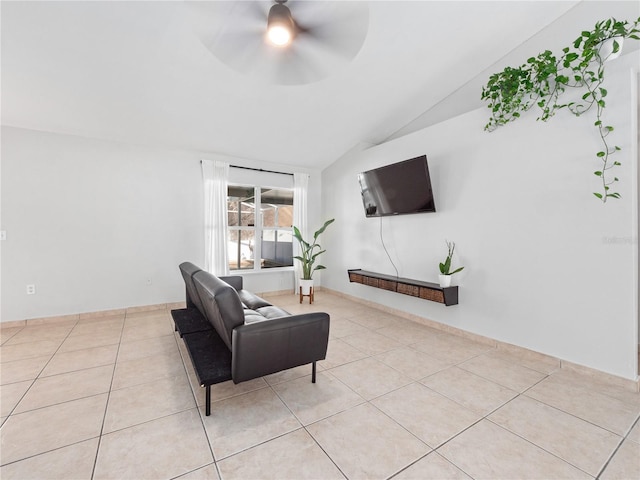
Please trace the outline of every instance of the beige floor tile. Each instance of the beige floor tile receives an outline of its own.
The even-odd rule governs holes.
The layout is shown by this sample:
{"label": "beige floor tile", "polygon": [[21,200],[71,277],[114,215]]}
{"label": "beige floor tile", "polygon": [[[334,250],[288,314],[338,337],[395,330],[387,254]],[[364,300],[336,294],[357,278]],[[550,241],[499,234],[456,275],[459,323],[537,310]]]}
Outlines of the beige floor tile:
{"label": "beige floor tile", "polygon": [[163,310],[155,310],[155,311],[131,313],[127,314],[125,318],[125,327],[160,325],[169,325],[173,326],[173,320],[169,311]]}
{"label": "beige floor tile", "polygon": [[600,471],[621,440],[619,436],[576,417],[524,396],[520,396],[487,417],[492,421],[548,451],[595,477]]}
{"label": "beige floor tile", "polygon": [[113,381],[112,390],[114,390],[144,383],[154,382],[161,378],[172,377],[186,374],[180,355],[177,351],[174,355],[155,355],[129,361],[117,362],[114,374]]}
{"label": "beige floor tile", "polygon": [[491,351],[493,347],[455,335],[444,333],[431,336],[411,345],[413,348],[445,361],[455,364],[463,362],[486,352]]}
{"label": "beige floor tile", "polygon": [[630,432],[627,437],[630,440],[636,443],[640,444],[640,421],[637,421],[635,425]]}
{"label": "beige floor tile", "polygon": [[94,334],[71,336],[69,337],[61,344],[59,352],[68,352],[102,346],[118,344],[120,341],[120,333],[104,333],[93,335]]}
{"label": "beige floor tile", "polygon": [[0,389],[0,416],[8,416],[20,401],[34,382],[33,379],[21,382],[3,385]]}
{"label": "beige floor tile", "polygon": [[0,430],[1,443],[2,447],[1,460],[2,465],[9,463],[99,436],[106,407],[107,394],[102,394],[10,416]]}
{"label": "beige floor tile", "polygon": [[452,364],[407,347],[403,347],[398,349],[383,353],[375,356],[375,358],[410,378],[417,380],[447,368]]}
{"label": "beige floor tile", "polygon": [[44,356],[47,355],[51,356],[60,347],[61,341],[44,340],[40,341],[37,341],[12,345],[3,345],[0,349],[0,362],[4,363]]}
{"label": "beige floor tile", "polygon": [[186,376],[164,378],[153,382],[112,391],[109,400],[103,429],[104,433],[108,433],[196,407],[195,401]]}
{"label": "beige floor tile", "polygon": [[415,461],[430,451],[430,448],[384,414],[369,404],[363,404],[306,427],[309,432],[347,477],[352,480],[363,479],[380,479],[387,478]]}
{"label": "beige floor tile", "polygon": [[91,479],[93,468],[98,447],[98,437],[58,449],[0,467],[0,478],[7,480],[44,479],[48,480]]}
{"label": "beige floor tile", "polygon": [[90,323],[77,323],[69,335],[70,337],[90,335],[120,335],[124,324],[124,320],[121,316],[107,320],[97,321]]}
{"label": "beige floor tile", "polygon": [[32,380],[38,377],[47,363],[52,357],[52,355],[45,355],[26,359],[0,363],[0,384],[3,385],[28,380]]}
{"label": "beige floor tile", "polygon": [[210,416],[206,417],[203,412],[203,420],[216,460],[218,460],[299,428],[301,424],[270,388],[264,388],[238,396],[212,403]]}
{"label": "beige floor tile", "polygon": [[[234,384],[232,380],[217,384],[211,386],[211,398],[212,402],[236,396],[269,386],[264,379],[261,377],[237,384]],[[193,390],[199,407],[205,405],[205,389],[199,386],[195,374],[191,378],[193,387],[194,386],[198,388]]]}
{"label": "beige floor tile", "polygon": [[354,315],[349,315],[348,319],[353,322],[370,329],[374,330],[386,327],[391,327],[397,322],[397,318],[379,311],[372,311],[370,312],[357,313]]}
{"label": "beige floor tile", "polygon": [[435,330],[430,328],[410,321],[399,324],[395,324],[376,330],[376,332],[389,337],[405,345],[410,345],[422,341],[426,341],[439,333]]}
{"label": "beige floor tile", "polygon": [[459,367],[517,392],[522,392],[534,385],[546,377],[546,374],[542,373],[502,359],[486,355],[480,355],[459,365]]}
{"label": "beige floor tile", "polygon": [[452,367],[420,380],[424,385],[464,406],[481,414],[486,415],[515,397],[518,393],[491,381],[457,367]]}
{"label": "beige floor tile", "polygon": [[215,463],[211,464],[206,466],[195,470],[191,472],[176,478],[176,480],[221,480]]}
{"label": "beige floor tile", "polygon": [[197,410],[192,409],[102,436],[95,467],[94,479],[149,479],[172,478],[210,464],[213,460],[207,444],[207,440]]}
{"label": "beige floor tile", "polygon": [[640,413],[640,404],[632,405],[594,390],[568,383],[563,378],[552,375],[526,392],[526,396],[530,397],[595,424],[621,436],[628,432]]}
{"label": "beige floor tile", "polygon": [[[167,309],[79,319],[67,322],[33,324],[0,330],[0,394],[1,478],[90,478],[93,463],[104,419],[109,433],[104,435],[98,478],[180,478],[220,480],[208,438],[226,466],[224,479],[249,476],[262,478],[330,478],[341,461],[349,478],[466,478],[527,478],[562,479],[596,472],[613,450],[605,440],[601,449],[597,440],[627,436],[603,469],[602,480],[640,478],[638,459],[640,455],[640,395],[603,380],[558,367],[558,362],[540,355],[495,348],[413,322],[330,293],[318,291],[315,304],[299,304],[298,295],[280,295],[271,301],[291,312],[327,311],[331,316],[331,333],[327,359],[318,363],[318,383],[309,382],[310,365],[237,384],[226,382],[212,387],[212,417],[192,406],[204,406],[204,389],[199,386],[183,342],[175,332]],[[105,393],[65,402],[66,398],[91,391],[95,376],[88,383],[71,374],[106,365],[113,370],[114,381],[108,406]],[[448,440],[438,450],[458,458],[446,460],[411,432],[424,436],[453,435],[462,407],[475,411],[475,418],[494,413]],[[187,434],[188,449],[186,466],[176,461],[176,438],[183,438],[183,413],[194,413],[201,441],[190,442],[194,431]],[[366,353],[344,340],[358,334],[403,345],[368,357],[380,347],[369,343]],[[520,395],[496,381],[517,382],[527,370],[550,376]],[[29,384],[23,408],[39,406],[35,396],[60,403],[6,416]],[[308,433],[318,426],[333,450],[309,441]],[[329,473],[314,473],[315,460],[333,457]],[[443,367],[466,362],[487,377],[458,367]],[[359,391],[372,403],[352,403]],[[161,474],[147,469],[152,462],[160,465]],[[177,415],[180,419],[170,426],[163,421]],[[392,428],[376,426],[387,421]]]}
{"label": "beige floor tile", "polygon": [[115,310],[117,311],[112,311],[107,314],[100,314],[85,316],[81,314],[79,319],[76,324],[77,325],[90,324],[99,325],[105,322],[111,322],[124,321],[125,316],[124,312]]}
{"label": "beige floor tile", "polygon": [[372,358],[365,358],[365,359],[354,362],[331,369],[331,373],[361,396],[367,400],[371,399],[384,394],[408,384],[412,382],[410,378],[403,375],[394,369]]}
{"label": "beige floor tile", "polygon": [[414,383],[371,401],[372,403],[409,431],[433,448],[437,447],[479,420],[481,415],[466,408],[418,383]]}
{"label": "beige floor tile", "polygon": [[73,325],[40,325],[36,326],[26,326],[19,332],[2,345],[5,346],[14,345],[38,341],[53,341],[61,343],[66,338],[73,327]]}
{"label": "beige floor tile", "polygon": [[[271,374],[263,377],[269,385],[274,385],[289,381],[305,376],[312,374],[312,364],[307,364],[296,367]],[[317,364],[316,370],[319,371],[323,369],[322,366]]]}
{"label": "beige floor tile", "polygon": [[592,477],[563,461],[557,457],[528,442],[520,437],[486,420],[482,420],[478,423],[438,449],[439,453],[474,479],[500,479],[541,480],[560,479],[564,480],[573,479],[587,479]]}
{"label": "beige floor tile", "polygon": [[590,376],[569,370],[559,370],[552,375],[554,381],[560,382],[580,388],[586,391],[596,391],[601,394],[608,396],[627,404],[632,407],[637,406],[640,414],[640,393],[614,384],[604,382]]}
{"label": "beige floor tile", "polygon": [[360,333],[343,337],[341,340],[345,342],[369,355],[374,355],[378,354],[402,347],[401,343],[386,336],[371,331],[366,333]]}
{"label": "beige floor tile", "polygon": [[304,426],[364,402],[363,398],[330,374],[318,373],[317,380],[315,384],[310,381],[310,376],[303,377],[292,381],[275,385],[274,390]]}
{"label": "beige floor tile", "polygon": [[125,326],[122,332],[122,342],[129,342],[151,338],[172,335],[174,331],[173,326],[167,322],[161,321],[163,322],[140,322],[142,325],[129,325],[129,323],[125,322]]}
{"label": "beige floor tile", "polygon": [[15,412],[20,413],[46,406],[58,404],[69,401],[108,392],[110,387],[113,371],[113,365],[105,366],[71,372],[48,377],[38,378],[16,408]]}
{"label": "beige floor tile", "polygon": [[528,351],[511,351],[498,349],[494,352],[490,352],[488,355],[518,364],[545,374],[550,374],[559,370],[560,368],[560,362],[558,359],[534,352]]}
{"label": "beige floor tile", "polygon": [[341,479],[345,478],[334,464],[304,429],[300,429],[225,459],[218,463],[222,476],[225,480],[266,479],[301,479]]}
{"label": "beige floor tile", "polygon": [[133,341],[126,341],[124,337],[118,352],[118,362],[138,359],[148,356],[164,354],[167,355],[175,354],[178,350],[177,342],[174,334]]}
{"label": "beige floor tile", "polygon": [[367,357],[368,355],[352,346],[342,340],[335,338],[331,338],[329,341],[326,358],[326,359],[317,363],[325,368],[331,368],[355,361]]}
{"label": "beige floor tile", "polygon": [[637,443],[625,440],[606,467],[599,478],[602,480],[636,480],[640,478],[640,447]]}
{"label": "beige floor tile", "polygon": [[394,477],[393,480],[470,480],[470,477],[445,459],[436,452],[432,452]]}
{"label": "beige floor tile", "polygon": [[330,338],[341,338],[350,335],[369,332],[370,330],[357,323],[345,319],[331,318],[330,323]]}
{"label": "beige floor tile", "polygon": [[111,365],[115,363],[118,346],[117,344],[67,352],[56,353],[51,359],[41,374],[42,377],[54,375],[90,368],[107,365]]}
{"label": "beige floor tile", "polygon": [[25,327],[19,326],[21,327],[18,327],[0,328],[0,345],[3,344]]}

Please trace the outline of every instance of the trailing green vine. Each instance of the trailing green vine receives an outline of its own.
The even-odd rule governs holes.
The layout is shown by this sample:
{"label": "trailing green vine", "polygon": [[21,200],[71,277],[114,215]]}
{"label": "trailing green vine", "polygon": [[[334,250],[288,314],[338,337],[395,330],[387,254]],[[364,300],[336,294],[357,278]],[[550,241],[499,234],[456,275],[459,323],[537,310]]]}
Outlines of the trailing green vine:
{"label": "trailing green vine", "polygon": [[[594,108],[596,119],[595,124],[603,147],[595,156],[601,161],[600,168],[593,173],[600,179],[602,190],[593,194],[604,203],[609,198],[620,198],[620,194],[611,190],[618,178],[611,175],[611,169],[622,164],[609,158],[621,148],[609,144],[608,136],[614,130],[613,126],[603,124],[603,114],[606,104],[607,90],[603,87],[604,77],[604,63],[610,58],[619,53],[624,39],[638,39],[640,18],[633,22],[616,20],[611,18],[596,23],[592,31],[583,31],[570,47],[564,48],[558,57],[548,50],[528,59],[526,63],[518,67],[507,67],[501,72],[491,75],[487,84],[482,91],[482,100],[486,100],[491,111],[491,116],[484,130],[491,131],[516,119],[536,105],[542,112],[537,120],[547,121],[560,109],[566,108],[577,117]],[[581,89],[585,91],[578,102],[560,103],[559,98],[568,89]],[[605,51],[607,42],[612,44],[609,51]]]}

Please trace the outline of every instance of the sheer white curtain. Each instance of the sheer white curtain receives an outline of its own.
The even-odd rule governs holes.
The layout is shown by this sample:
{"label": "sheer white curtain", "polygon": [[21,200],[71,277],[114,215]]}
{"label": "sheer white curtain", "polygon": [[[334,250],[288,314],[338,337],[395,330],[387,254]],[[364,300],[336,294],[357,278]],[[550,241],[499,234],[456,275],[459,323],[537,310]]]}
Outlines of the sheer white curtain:
{"label": "sheer white curtain", "polygon": [[204,208],[205,216],[204,220],[205,236],[205,270],[217,275],[229,275],[227,248],[227,197],[229,170],[229,164],[221,161],[201,160],[204,183],[204,197],[205,203]]}
{"label": "sheer white curtain", "polygon": [[[307,208],[307,198],[309,175],[304,173],[294,173],[294,200],[293,223],[300,231],[304,239],[308,241]],[[302,276],[302,269],[299,261],[294,260],[294,270],[295,274],[294,285],[294,293],[299,292],[299,280]],[[298,242],[294,240],[293,252],[295,256],[300,254]]]}

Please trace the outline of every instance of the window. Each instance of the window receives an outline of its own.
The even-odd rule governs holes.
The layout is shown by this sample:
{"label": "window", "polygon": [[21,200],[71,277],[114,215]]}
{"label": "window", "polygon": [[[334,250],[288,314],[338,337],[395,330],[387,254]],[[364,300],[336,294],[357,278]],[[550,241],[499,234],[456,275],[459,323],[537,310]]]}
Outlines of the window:
{"label": "window", "polygon": [[293,266],[293,237],[292,232],[293,210],[293,191],[288,189],[233,185],[229,185],[227,201],[228,223],[228,253],[230,270],[257,270],[281,267]]}

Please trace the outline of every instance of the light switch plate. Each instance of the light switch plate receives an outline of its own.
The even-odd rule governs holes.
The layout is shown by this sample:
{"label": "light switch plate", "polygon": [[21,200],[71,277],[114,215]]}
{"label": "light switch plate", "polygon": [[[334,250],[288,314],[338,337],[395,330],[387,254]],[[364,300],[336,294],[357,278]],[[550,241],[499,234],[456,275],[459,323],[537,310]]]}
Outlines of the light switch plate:
{"label": "light switch plate", "polygon": [[2,230],[1,232],[0,230],[0,241],[2,241],[6,240],[6,231]]}

